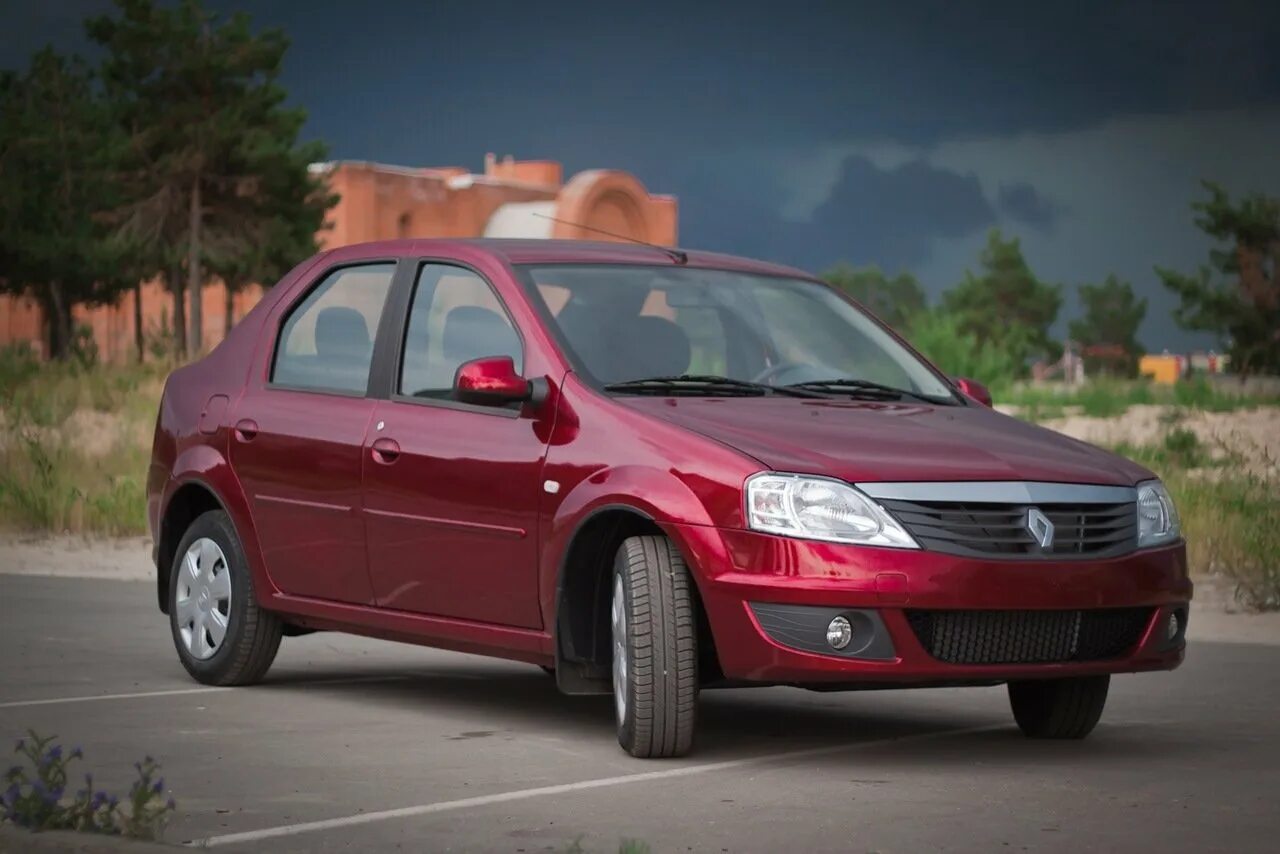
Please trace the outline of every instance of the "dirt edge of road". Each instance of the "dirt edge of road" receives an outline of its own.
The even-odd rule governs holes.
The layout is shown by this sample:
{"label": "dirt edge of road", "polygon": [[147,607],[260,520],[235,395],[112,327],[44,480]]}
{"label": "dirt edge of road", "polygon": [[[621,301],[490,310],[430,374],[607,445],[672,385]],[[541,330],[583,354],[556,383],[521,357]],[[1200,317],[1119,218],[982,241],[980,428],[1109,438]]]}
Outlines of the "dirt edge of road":
{"label": "dirt edge of road", "polygon": [[[60,537],[0,538],[0,574],[127,581],[152,581],[154,577],[150,539],[145,537],[101,539],[64,536]],[[1188,628],[1190,640],[1280,645],[1280,612],[1257,614],[1241,612],[1234,606],[1229,586],[1219,578],[1197,579],[1197,591]]]}

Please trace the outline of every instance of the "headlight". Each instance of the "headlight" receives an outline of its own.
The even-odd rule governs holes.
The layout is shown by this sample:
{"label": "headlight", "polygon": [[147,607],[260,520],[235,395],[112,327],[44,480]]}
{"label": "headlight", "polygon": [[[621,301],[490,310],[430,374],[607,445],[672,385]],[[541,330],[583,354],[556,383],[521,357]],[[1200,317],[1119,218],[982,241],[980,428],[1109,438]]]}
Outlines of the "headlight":
{"label": "headlight", "polygon": [[1172,500],[1162,483],[1157,480],[1139,484],[1137,501],[1138,547],[1143,548],[1173,542],[1180,537],[1180,522]]}
{"label": "headlight", "polygon": [[788,536],[856,544],[915,549],[919,546],[894,518],[871,499],[846,483],[829,479],[790,474],[762,473],[749,478],[746,485],[748,524],[754,530]]}

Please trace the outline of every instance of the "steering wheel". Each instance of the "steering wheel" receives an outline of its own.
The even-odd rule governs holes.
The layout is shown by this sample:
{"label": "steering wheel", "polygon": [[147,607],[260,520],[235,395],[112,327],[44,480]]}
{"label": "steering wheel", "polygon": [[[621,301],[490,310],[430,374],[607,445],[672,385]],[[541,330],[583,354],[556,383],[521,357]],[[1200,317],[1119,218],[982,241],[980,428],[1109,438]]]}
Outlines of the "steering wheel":
{"label": "steering wheel", "polygon": [[810,366],[801,362],[789,361],[784,361],[767,367],[752,378],[752,382],[759,383],[767,383],[781,375],[792,370],[809,368]]}

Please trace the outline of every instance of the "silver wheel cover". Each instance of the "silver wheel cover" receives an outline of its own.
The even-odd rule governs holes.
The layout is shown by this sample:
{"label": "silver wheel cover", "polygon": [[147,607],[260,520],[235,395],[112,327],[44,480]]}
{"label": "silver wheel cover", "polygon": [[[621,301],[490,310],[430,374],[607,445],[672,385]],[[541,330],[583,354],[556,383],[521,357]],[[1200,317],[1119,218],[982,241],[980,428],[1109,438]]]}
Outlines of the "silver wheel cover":
{"label": "silver wheel cover", "polygon": [[193,542],[183,557],[177,576],[175,600],[175,619],[181,639],[190,655],[199,660],[209,659],[218,652],[225,640],[231,608],[232,587],[230,570],[224,554],[216,542],[208,538],[201,538]]}
{"label": "silver wheel cover", "polygon": [[619,727],[626,722],[628,687],[628,646],[626,608],[622,576],[616,574],[611,607],[611,619],[613,650],[612,676],[617,720]]}

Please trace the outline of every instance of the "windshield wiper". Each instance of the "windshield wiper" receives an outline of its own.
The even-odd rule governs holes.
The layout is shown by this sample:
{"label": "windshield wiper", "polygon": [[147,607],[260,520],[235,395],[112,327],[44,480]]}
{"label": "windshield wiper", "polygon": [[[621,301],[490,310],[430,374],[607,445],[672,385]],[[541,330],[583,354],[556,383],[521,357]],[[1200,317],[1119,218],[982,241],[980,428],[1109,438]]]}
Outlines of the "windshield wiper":
{"label": "windshield wiper", "polygon": [[661,376],[610,383],[603,388],[608,391],[623,391],[637,393],[669,394],[675,392],[704,395],[709,394],[714,395],[761,396],[771,394],[781,394],[794,397],[813,398],[827,398],[819,389],[809,389],[792,386],[776,386],[715,375],[684,374],[673,376]]}
{"label": "windshield wiper", "polygon": [[829,380],[811,381],[789,385],[788,388],[824,392],[853,394],[882,399],[898,399],[908,397],[932,404],[947,405],[947,401],[920,393],[868,380],[848,378],[838,378]]}

